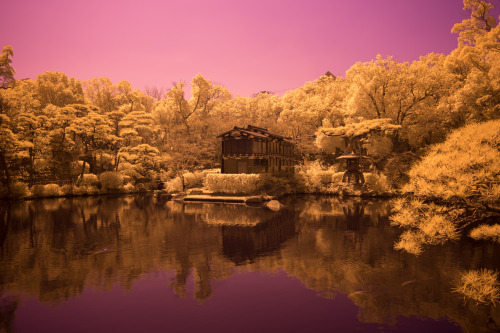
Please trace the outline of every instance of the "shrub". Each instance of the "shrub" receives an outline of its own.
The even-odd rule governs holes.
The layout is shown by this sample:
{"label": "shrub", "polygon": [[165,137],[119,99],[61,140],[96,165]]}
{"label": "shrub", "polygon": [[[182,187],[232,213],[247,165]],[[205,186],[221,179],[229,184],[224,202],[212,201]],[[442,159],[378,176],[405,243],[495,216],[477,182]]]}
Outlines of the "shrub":
{"label": "shrub", "polygon": [[383,194],[391,191],[388,181],[385,175],[381,174],[371,173],[365,173],[364,176],[365,180],[364,189],[368,191],[373,192],[376,194]]}
{"label": "shrub", "polygon": [[44,190],[43,192],[44,196],[48,197],[59,196],[61,195],[61,189],[59,185],[55,184],[48,184],[44,186]]}
{"label": "shrub", "polygon": [[84,173],[83,178],[80,179],[78,183],[82,186],[97,186],[99,182],[97,175],[93,174],[85,174]]}
{"label": "shrub", "polygon": [[198,172],[192,173],[189,172],[184,174],[184,180],[186,189],[187,188],[192,188],[199,187],[203,186],[203,181],[204,183],[205,176],[202,172]]}
{"label": "shrub", "polygon": [[28,195],[28,187],[25,183],[19,182],[15,182],[11,184],[10,185],[10,197],[16,199],[22,198]]}
{"label": "shrub", "polygon": [[251,194],[258,190],[260,186],[261,176],[258,174],[207,174],[206,181],[206,185],[208,190],[218,193],[247,194]]}
{"label": "shrub", "polygon": [[140,183],[135,186],[135,192],[142,193],[142,192],[146,192],[147,190],[146,185],[142,183]]}
{"label": "shrub", "polygon": [[175,178],[171,179],[164,184],[165,186],[165,190],[169,193],[174,193],[183,191],[182,182],[179,176]]}
{"label": "shrub", "polygon": [[500,198],[494,194],[500,193],[500,168],[498,147],[500,146],[500,119],[483,123],[469,125],[452,133],[445,142],[434,146],[424,158],[409,171],[410,181],[403,189],[408,192],[413,192],[417,195],[436,197],[447,199],[458,197],[462,198],[475,197],[477,201],[489,204],[495,204],[500,202]]}
{"label": "shrub", "polygon": [[77,186],[73,188],[73,194],[76,195],[85,195],[87,194],[86,187],[82,186]]}
{"label": "shrub", "polygon": [[333,183],[331,184],[337,184],[341,182],[344,174],[344,172],[335,172],[336,173],[333,173],[331,182]]}
{"label": "shrub", "polygon": [[128,183],[124,185],[123,188],[127,193],[131,193],[135,191],[135,188],[133,184],[132,183]]}
{"label": "shrub", "polygon": [[73,193],[73,186],[69,185],[64,185],[61,187],[61,191],[62,195],[72,195]]}
{"label": "shrub", "polygon": [[31,196],[36,198],[45,196],[44,195],[44,185],[33,185],[30,190],[31,194]]}
{"label": "shrub", "polygon": [[296,171],[296,177],[300,183],[302,183],[304,190],[309,193],[319,192],[323,192],[327,191],[328,186],[333,183],[338,183],[339,180],[341,180],[343,173],[338,173],[334,167],[328,168],[323,167],[318,161],[313,161],[315,162],[305,164],[297,167]]}
{"label": "shrub", "polygon": [[95,187],[91,186],[76,186],[78,187],[73,187],[73,194],[76,195],[91,195],[96,194],[100,191]]}
{"label": "shrub", "polygon": [[411,152],[405,152],[403,153],[393,154],[387,161],[383,169],[384,173],[387,177],[389,183],[391,187],[396,187],[398,188],[407,183],[408,183],[409,179],[408,173],[411,168],[418,160],[418,156]]}
{"label": "shrub", "polygon": [[108,171],[103,173],[99,176],[99,180],[102,187],[102,191],[106,193],[113,192],[117,192],[121,187],[123,183],[123,178],[120,173]]}

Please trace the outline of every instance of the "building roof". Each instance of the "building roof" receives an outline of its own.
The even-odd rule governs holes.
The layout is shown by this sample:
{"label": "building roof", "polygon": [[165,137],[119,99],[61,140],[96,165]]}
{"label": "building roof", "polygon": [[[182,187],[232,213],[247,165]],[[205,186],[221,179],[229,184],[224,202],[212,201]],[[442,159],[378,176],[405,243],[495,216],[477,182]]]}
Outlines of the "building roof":
{"label": "building roof", "polygon": [[235,126],[233,129],[223,133],[217,136],[218,138],[233,137],[246,137],[253,138],[270,139],[274,139],[286,141],[289,141],[290,139],[280,135],[271,133],[267,129],[249,125],[248,124],[246,128],[244,128]]}

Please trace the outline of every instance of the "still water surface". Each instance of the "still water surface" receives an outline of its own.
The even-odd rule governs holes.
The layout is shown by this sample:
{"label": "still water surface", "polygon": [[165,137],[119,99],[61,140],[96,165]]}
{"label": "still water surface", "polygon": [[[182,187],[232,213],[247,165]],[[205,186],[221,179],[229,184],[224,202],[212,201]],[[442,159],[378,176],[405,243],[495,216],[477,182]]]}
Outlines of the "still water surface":
{"label": "still water surface", "polygon": [[393,250],[393,244],[400,231],[388,224],[390,202],[317,197],[297,197],[286,199],[282,210],[274,212],[265,208],[236,205],[158,202],[153,197],[132,196],[119,198],[79,198],[0,203],[0,332],[231,332],[496,332],[500,327],[500,306],[483,306],[468,302],[452,291],[464,270],[486,268],[500,270],[500,245],[465,240],[429,249],[419,257]]}

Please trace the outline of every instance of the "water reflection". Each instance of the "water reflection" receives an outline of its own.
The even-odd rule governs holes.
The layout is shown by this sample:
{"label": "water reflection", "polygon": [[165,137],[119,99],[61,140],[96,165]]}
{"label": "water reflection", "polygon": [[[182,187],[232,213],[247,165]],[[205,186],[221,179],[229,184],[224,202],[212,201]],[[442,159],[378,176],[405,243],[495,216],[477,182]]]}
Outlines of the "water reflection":
{"label": "water reflection", "polygon": [[60,199],[1,203],[0,211],[0,330],[10,331],[23,293],[49,304],[60,304],[81,294],[88,286],[103,292],[111,290],[116,282],[127,291],[148,272],[174,271],[168,285],[181,298],[189,297],[189,280],[193,282],[192,296],[202,303],[218,292],[213,286],[240,271],[271,272],[284,271],[324,298],[334,299],[339,295],[347,295],[359,308],[359,322],[393,325],[402,317],[423,317],[437,320],[445,318],[460,324],[464,331],[494,331],[500,328],[500,307],[482,306],[464,302],[460,296],[450,292],[464,270],[482,268],[499,269],[500,246],[466,240],[431,249],[419,257],[395,251],[393,247],[398,231],[387,223],[389,204],[383,201],[344,200],[324,197],[290,198],[278,213],[261,207],[215,204],[181,204],[173,202],[158,204],[152,197]]}

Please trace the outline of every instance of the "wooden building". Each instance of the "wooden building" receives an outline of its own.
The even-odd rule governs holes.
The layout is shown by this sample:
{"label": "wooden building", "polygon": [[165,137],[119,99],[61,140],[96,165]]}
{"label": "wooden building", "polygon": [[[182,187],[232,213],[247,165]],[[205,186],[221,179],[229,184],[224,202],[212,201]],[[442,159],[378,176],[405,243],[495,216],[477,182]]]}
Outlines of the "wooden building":
{"label": "wooden building", "polygon": [[294,167],[294,153],[293,145],[288,138],[276,134],[272,134],[266,129],[249,125],[245,128],[235,127],[231,130],[223,133],[218,136],[222,141],[221,173],[266,173],[276,175],[283,175],[293,173]]}

